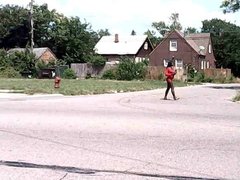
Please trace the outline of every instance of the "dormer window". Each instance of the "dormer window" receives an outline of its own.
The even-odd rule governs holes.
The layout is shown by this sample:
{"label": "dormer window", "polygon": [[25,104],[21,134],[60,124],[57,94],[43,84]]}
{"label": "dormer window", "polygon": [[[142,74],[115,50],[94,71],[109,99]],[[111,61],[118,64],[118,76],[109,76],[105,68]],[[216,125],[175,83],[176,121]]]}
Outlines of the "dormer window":
{"label": "dormer window", "polygon": [[146,41],[144,44],[144,49],[147,50],[148,48],[148,43]]}
{"label": "dormer window", "polygon": [[170,45],[169,50],[172,51],[177,51],[177,40],[170,40]]}
{"label": "dormer window", "polygon": [[209,53],[212,53],[212,48],[210,43],[208,49]]}

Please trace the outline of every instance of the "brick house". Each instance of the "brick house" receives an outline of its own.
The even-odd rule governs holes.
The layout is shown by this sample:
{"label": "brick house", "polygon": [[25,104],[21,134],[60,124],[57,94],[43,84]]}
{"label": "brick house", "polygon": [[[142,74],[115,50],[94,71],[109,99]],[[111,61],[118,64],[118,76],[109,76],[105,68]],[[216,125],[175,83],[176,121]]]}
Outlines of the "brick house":
{"label": "brick house", "polygon": [[151,52],[149,56],[150,62],[150,66],[162,66],[162,67],[166,66],[169,61],[172,61],[177,69],[184,69],[187,65],[191,65],[198,70],[202,69],[215,68],[215,59],[212,48],[212,43],[210,33],[206,33],[184,34],[176,30],[174,30],[164,37],[163,41]]}
{"label": "brick house", "polygon": [[96,45],[95,48],[95,52],[100,55],[107,58],[108,62],[119,61],[119,59],[123,56],[127,56],[127,57],[135,59],[136,62],[139,62],[145,59],[149,59],[149,54],[153,51],[153,47],[149,39],[146,35],[138,36],[139,35],[120,36],[117,34],[113,35],[115,36],[103,36]]}
{"label": "brick house", "polygon": [[[38,60],[41,60],[46,63],[54,61],[58,60],[57,59],[55,55],[49,48],[45,47],[41,48],[33,48],[33,52]],[[25,52],[26,50],[26,48],[14,48],[9,50],[8,49],[8,53],[17,52]]]}

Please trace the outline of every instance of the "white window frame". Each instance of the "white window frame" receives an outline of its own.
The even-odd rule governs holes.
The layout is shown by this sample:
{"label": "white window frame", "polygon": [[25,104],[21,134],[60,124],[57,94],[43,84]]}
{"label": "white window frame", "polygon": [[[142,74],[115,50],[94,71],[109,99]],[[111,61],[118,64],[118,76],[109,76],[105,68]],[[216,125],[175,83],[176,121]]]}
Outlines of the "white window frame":
{"label": "white window frame", "polygon": [[208,49],[209,54],[213,53],[212,52],[212,47],[210,43]]}
{"label": "white window frame", "polygon": [[175,62],[175,68],[178,69],[183,69],[183,60],[179,59],[176,59]]}
{"label": "white window frame", "polygon": [[207,66],[207,62],[204,60],[202,60],[201,63],[201,69],[206,69]]}
{"label": "white window frame", "polygon": [[172,51],[177,51],[177,40],[173,39],[171,41],[170,39],[169,46],[169,50]]}
{"label": "white window frame", "polygon": [[206,68],[209,69],[210,68],[210,64],[208,60],[207,63]]}
{"label": "white window frame", "polygon": [[145,42],[144,45],[144,49],[147,50],[148,50],[148,42]]}

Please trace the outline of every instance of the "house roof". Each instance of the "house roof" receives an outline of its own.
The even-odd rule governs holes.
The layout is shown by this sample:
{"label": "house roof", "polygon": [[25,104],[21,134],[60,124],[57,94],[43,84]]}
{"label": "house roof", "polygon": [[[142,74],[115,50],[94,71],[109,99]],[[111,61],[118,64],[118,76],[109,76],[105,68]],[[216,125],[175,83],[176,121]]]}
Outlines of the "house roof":
{"label": "house roof", "polygon": [[137,53],[143,44],[147,39],[147,35],[140,35],[142,36],[136,35],[123,36],[119,35],[118,38],[118,42],[115,42],[115,36],[114,35],[112,36],[103,36],[96,45],[95,48],[95,52],[99,54],[106,55],[112,55],[110,54],[119,55],[133,55],[137,54]]}
{"label": "house roof", "polygon": [[[51,51],[48,47],[44,47],[42,48],[33,48],[33,52],[35,55],[38,60],[46,51],[50,51],[51,53]],[[26,48],[14,48],[7,51],[10,53],[13,52],[25,52],[26,50]]]}
{"label": "house roof", "polygon": [[203,55],[205,56],[207,52],[208,47],[210,39],[210,33],[196,33],[185,35],[181,32],[177,30],[174,30],[165,37],[166,40],[174,31],[178,33],[182,38],[186,40],[186,41],[199,55]]}
{"label": "house roof", "polygon": [[210,33],[194,33],[196,34],[191,34],[187,35],[184,37],[185,39],[192,48],[201,55],[206,55],[210,39]]}

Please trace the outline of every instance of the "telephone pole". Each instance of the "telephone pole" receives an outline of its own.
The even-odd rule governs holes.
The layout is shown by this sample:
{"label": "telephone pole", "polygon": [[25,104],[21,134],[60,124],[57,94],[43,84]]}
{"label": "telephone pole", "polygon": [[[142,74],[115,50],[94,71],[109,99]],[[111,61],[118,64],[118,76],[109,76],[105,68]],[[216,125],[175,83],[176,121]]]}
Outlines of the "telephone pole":
{"label": "telephone pole", "polygon": [[33,19],[33,6],[34,0],[31,0],[30,5],[30,28],[31,28],[30,32],[31,36],[31,39],[30,46],[31,44],[30,48],[32,54],[33,52],[34,42],[33,37],[34,39],[34,33],[33,29],[34,31],[33,24],[34,24]]}

